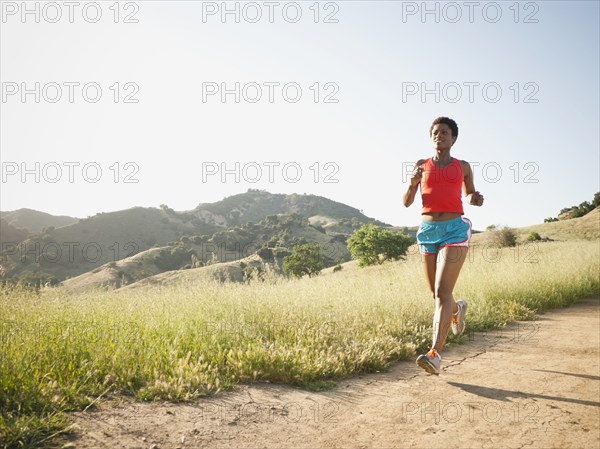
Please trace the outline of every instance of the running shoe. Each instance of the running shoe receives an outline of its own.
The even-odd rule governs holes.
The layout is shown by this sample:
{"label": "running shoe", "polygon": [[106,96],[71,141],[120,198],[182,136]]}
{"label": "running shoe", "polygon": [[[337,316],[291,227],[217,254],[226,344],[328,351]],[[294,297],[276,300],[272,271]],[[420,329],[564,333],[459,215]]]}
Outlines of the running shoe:
{"label": "running shoe", "polygon": [[456,303],[458,308],[457,313],[453,314],[451,326],[452,331],[455,336],[461,336],[465,329],[465,320],[467,309],[467,303],[464,299],[459,299]]}
{"label": "running shoe", "polygon": [[439,375],[440,370],[441,358],[440,354],[433,348],[427,353],[419,356],[416,361],[417,365],[422,368],[430,374]]}

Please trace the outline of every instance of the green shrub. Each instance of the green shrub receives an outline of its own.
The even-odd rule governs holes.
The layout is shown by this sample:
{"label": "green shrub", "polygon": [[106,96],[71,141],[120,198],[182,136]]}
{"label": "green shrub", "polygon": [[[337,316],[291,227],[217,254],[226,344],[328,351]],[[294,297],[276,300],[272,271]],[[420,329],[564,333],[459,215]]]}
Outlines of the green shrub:
{"label": "green shrub", "polygon": [[348,239],[347,243],[353,259],[359,259],[359,266],[365,266],[379,264],[389,260],[398,260],[403,259],[409,246],[413,243],[413,239],[401,233],[392,233],[373,224],[366,224],[362,226]]}
{"label": "green shrub", "polygon": [[318,275],[323,268],[323,258],[320,253],[320,246],[313,244],[306,244],[302,245],[293,246],[291,255],[284,257],[283,265],[283,269],[286,274],[296,277],[301,277],[307,274],[311,277],[314,275]]}
{"label": "green shrub", "polygon": [[495,231],[492,240],[496,246],[501,247],[512,247],[516,246],[517,242],[517,235],[514,229],[509,227],[504,227]]}
{"label": "green shrub", "polygon": [[160,269],[165,271],[178,269],[190,263],[192,256],[196,254],[195,250],[189,250],[181,246],[173,246],[175,247],[162,249],[153,259],[154,264]]}

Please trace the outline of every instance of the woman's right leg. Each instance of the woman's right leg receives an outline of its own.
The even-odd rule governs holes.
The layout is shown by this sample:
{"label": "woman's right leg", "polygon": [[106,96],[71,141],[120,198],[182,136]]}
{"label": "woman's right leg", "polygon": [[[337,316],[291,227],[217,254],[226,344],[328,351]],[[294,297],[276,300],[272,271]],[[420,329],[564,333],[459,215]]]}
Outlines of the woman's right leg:
{"label": "woman's right leg", "polygon": [[436,351],[441,352],[450,328],[452,319],[452,314],[456,312],[458,308],[454,299],[453,292],[455,286],[460,272],[466,258],[468,251],[468,247],[448,246],[440,250],[441,260],[436,270],[436,279],[434,288],[436,303],[436,312],[434,316],[434,332],[433,347]]}
{"label": "woman's right leg", "polygon": [[422,256],[424,263],[423,265],[424,267],[426,279],[433,299],[435,299],[435,283],[437,263],[437,255],[432,255],[422,254]]}
{"label": "woman's right leg", "polygon": [[[438,255],[427,255],[423,254],[422,256],[424,263],[423,263],[426,278],[432,298],[435,300],[435,286],[436,274],[438,263],[437,264]],[[453,309],[453,313],[457,313],[457,308],[456,303],[452,295]]]}
{"label": "woman's right leg", "polygon": [[[432,347],[435,346],[437,339],[437,334],[436,330],[438,329],[440,324],[439,307],[438,302],[436,299],[436,273],[438,266],[438,255],[429,255],[423,254],[422,257],[424,261],[423,265],[430,292],[435,305],[435,310],[433,318],[433,330],[432,341],[433,339]],[[458,308],[452,293],[450,293],[451,297],[452,309],[453,314],[457,312]]]}

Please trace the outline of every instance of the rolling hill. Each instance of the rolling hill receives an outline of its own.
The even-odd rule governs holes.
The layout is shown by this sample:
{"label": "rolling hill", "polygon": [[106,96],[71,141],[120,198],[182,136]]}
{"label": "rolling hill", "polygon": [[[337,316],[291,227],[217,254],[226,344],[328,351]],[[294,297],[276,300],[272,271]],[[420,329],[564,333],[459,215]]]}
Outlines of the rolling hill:
{"label": "rolling hill", "polygon": [[57,228],[78,222],[78,218],[67,216],[56,216],[47,213],[25,208],[24,208],[13,211],[6,211],[0,212],[0,218],[4,220],[9,224],[17,228],[22,228],[32,233],[37,232],[41,232],[44,228],[53,227]]}
{"label": "rolling hill", "polygon": [[[204,203],[190,211],[178,212],[164,205],[159,208],[147,208],[137,207],[125,210],[98,214],[65,226],[53,228],[47,227],[41,232],[30,235],[17,246],[13,245],[8,252],[2,254],[3,279],[25,279],[28,283],[38,278],[44,282],[57,282],[86,273],[93,273],[98,267],[153,249],[143,257],[151,257],[159,272],[182,268],[187,265],[223,262],[244,258],[263,246],[289,248],[298,243],[316,242],[332,254],[329,261],[348,260],[349,254],[345,246],[345,238],[364,223],[386,224],[360,213],[358,209],[316,195],[296,195],[272,194],[266,191],[250,190],[245,193],[228,197],[216,203]],[[130,264],[125,264],[121,270],[127,279]],[[136,281],[141,276],[136,271],[130,281]],[[155,274],[156,268],[146,270],[148,275]]]}
{"label": "rolling hill", "polygon": [[[559,241],[578,239],[591,240],[600,238],[600,206],[583,216],[575,218],[562,220],[517,228],[514,228],[518,238],[518,242],[524,243],[530,233],[536,232],[543,238],[547,238]],[[492,232],[487,231],[472,235],[472,242],[485,243],[491,239]]]}
{"label": "rolling hill", "polygon": [[[195,267],[185,266],[192,269],[175,269],[158,272],[152,261],[161,251],[165,251],[169,248],[154,248],[143,253],[118,262],[111,267],[107,265],[90,273],[86,273],[76,278],[65,281],[63,285],[72,290],[102,286],[113,288],[121,286],[126,289],[153,286],[164,286],[174,283],[204,279],[208,278],[223,281],[244,282],[247,278],[246,269],[251,268],[263,272],[281,273],[282,259],[292,242],[310,241],[319,243],[326,256],[331,256],[322,274],[331,275],[335,273],[333,265],[334,260],[341,261],[344,272],[360,270],[356,260],[350,260],[343,238],[332,236],[307,223],[305,218],[295,215],[269,216],[258,224],[251,224],[216,233],[207,240],[194,244],[191,240],[184,246],[196,254],[202,254],[204,260],[210,259],[210,254],[202,251],[208,249],[224,249],[215,256],[215,262],[209,265]],[[600,238],[600,208],[583,217],[557,222],[547,223],[519,228],[515,228],[519,243],[525,243],[530,233],[537,232],[544,238],[555,240],[591,240]],[[224,247],[245,241],[253,242],[251,228],[265,233],[260,241],[274,248],[267,257],[256,254],[239,254],[240,260],[227,260],[223,256],[228,253]],[[490,230],[472,235],[471,243],[479,245],[490,243],[493,234]],[[415,228],[394,228],[413,233]],[[409,253],[418,253],[417,248],[410,248]],[[281,234],[276,230],[285,230]]]}
{"label": "rolling hill", "polygon": [[[47,227],[41,232],[32,234],[2,220],[2,241],[13,245],[4,246],[0,268],[0,280],[18,280],[31,283],[56,283],[62,281],[71,286],[105,286],[117,288],[168,272],[187,269],[192,273],[214,271],[217,264],[232,263],[252,256],[263,247],[284,254],[297,244],[314,243],[320,245],[327,267],[351,259],[345,243],[348,236],[366,222],[386,227],[390,226],[362,214],[358,209],[319,196],[273,194],[252,189],[245,193],[228,197],[216,203],[203,203],[191,211],[177,212],[164,205],[159,208],[146,208],[138,207],[110,213],[101,213],[59,228]],[[514,229],[520,242],[525,242],[529,234],[536,231],[543,238],[558,240],[600,238],[600,208],[582,217]],[[489,231],[472,235],[472,243],[487,243],[492,235]],[[417,228],[392,227],[414,237]]]}
{"label": "rolling hill", "polygon": [[317,195],[283,194],[272,194],[263,190],[250,189],[244,193],[228,197],[216,203],[207,203],[199,204],[191,213],[195,214],[206,222],[225,227],[239,226],[248,222],[256,223],[270,215],[283,214],[297,214],[308,218],[316,222],[323,219],[326,223],[338,225],[337,232],[353,232],[353,224],[372,223],[382,226],[390,226],[384,223],[366,216],[356,208]]}
{"label": "rolling hill", "polygon": [[25,229],[19,228],[9,223],[3,219],[0,219],[0,248],[4,249],[9,245],[16,245],[25,240],[30,233]]}
{"label": "rolling hill", "polygon": [[153,208],[137,207],[115,212],[103,213],[84,219],[80,219],[77,223],[31,235],[19,245],[18,251],[12,250],[4,255],[3,262],[8,277],[34,276],[43,274],[49,279],[61,280],[90,271],[103,264],[134,255],[155,245],[162,246],[185,235],[210,234],[220,228],[202,222],[191,215]]}
{"label": "rolling hill", "polygon": [[[251,223],[217,232],[209,236],[184,237],[168,246],[152,248],[118,261],[113,261],[75,277],[64,281],[63,285],[72,290],[81,288],[100,287],[118,288],[163,273],[186,269],[198,273],[220,273],[221,268],[230,266],[236,268],[230,273],[233,280],[240,280],[240,261],[254,257],[257,253],[262,254],[263,264],[273,264],[272,271],[281,271],[282,259],[296,244],[313,243],[320,246],[325,265],[330,266],[350,259],[350,254],[345,243],[346,237],[340,234],[328,234],[322,229],[312,226],[307,218],[295,214],[289,215],[281,214],[269,216],[257,223]],[[265,249],[271,256],[263,255]],[[165,279],[162,275],[156,279]]]}

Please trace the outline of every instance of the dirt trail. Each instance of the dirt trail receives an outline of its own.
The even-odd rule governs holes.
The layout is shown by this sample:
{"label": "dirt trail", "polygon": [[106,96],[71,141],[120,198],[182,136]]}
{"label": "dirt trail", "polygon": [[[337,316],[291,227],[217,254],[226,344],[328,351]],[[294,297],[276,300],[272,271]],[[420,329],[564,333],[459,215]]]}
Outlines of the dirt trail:
{"label": "dirt trail", "polygon": [[289,448],[293,447],[320,448],[600,448],[600,297],[566,308],[542,314],[535,322],[514,323],[501,331],[488,334],[475,334],[466,344],[449,348],[443,354],[443,370],[440,376],[429,376],[412,362],[400,362],[389,372],[357,376],[339,383],[335,390],[316,393],[285,386],[265,384],[245,385],[192,404],[138,403],[124,404],[114,407],[104,403],[97,411],[72,414],[80,431],[67,441],[75,448]]}

